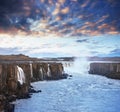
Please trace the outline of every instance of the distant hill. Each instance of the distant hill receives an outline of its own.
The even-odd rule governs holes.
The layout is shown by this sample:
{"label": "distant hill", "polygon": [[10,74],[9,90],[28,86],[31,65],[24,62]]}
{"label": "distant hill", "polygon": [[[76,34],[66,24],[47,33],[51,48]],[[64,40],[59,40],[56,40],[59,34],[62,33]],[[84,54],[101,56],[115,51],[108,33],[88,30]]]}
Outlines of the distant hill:
{"label": "distant hill", "polygon": [[120,57],[88,57],[88,61],[120,61]]}
{"label": "distant hill", "polygon": [[13,60],[18,61],[19,61],[22,60],[20,61],[25,60],[23,61],[30,60],[36,60],[38,58],[32,58],[28,56],[21,54],[17,55],[0,55],[0,61],[15,61]]}
{"label": "distant hill", "polygon": [[27,56],[22,54],[17,54],[19,55],[0,55],[0,62],[7,61],[74,61],[74,57],[66,57],[52,58],[35,58]]}

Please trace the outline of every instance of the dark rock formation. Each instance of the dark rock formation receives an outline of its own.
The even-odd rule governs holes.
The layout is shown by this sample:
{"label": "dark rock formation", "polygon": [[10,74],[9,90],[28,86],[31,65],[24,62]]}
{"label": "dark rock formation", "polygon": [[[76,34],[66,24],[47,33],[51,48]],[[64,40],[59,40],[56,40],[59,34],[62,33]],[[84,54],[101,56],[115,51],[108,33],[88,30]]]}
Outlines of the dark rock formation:
{"label": "dark rock formation", "polygon": [[14,105],[10,104],[9,102],[15,101],[17,97],[18,99],[25,98],[30,98],[31,93],[37,93],[42,91],[40,90],[33,90],[35,89],[31,87],[30,83],[32,82],[46,80],[56,80],[60,79],[67,78],[68,74],[63,73],[64,69],[63,70],[63,65],[60,63],[55,63],[57,62],[69,60],[71,60],[74,58],[51,58],[45,59],[33,58],[20,54],[18,55],[0,55],[0,112],[3,110],[6,112],[13,112],[14,110]]}
{"label": "dark rock formation", "polygon": [[60,79],[65,78],[65,76],[67,75],[63,74],[64,68],[63,70],[63,65],[60,63],[34,63],[32,64],[33,72],[33,76],[32,81],[48,80],[56,80]]}
{"label": "dark rock formation", "polygon": [[[29,74],[30,69],[28,64],[18,64],[20,65],[12,64],[1,64],[0,67],[0,95],[2,95],[2,97],[0,103],[3,106],[0,106],[1,111],[3,109],[7,112],[13,112],[13,110],[14,106],[8,103],[14,100],[16,100],[16,98],[20,98],[25,97],[30,93],[28,91],[30,83],[30,74],[29,76],[30,72]],[[25,83],[21,84],[20,83],[18,80],[18,73],[17,73],[18,71],[17,66],[21,67],[23,69],[26,81],[25,79]]]}
{"label": "dark rock formation", "polygon": [[90,74],[94,74],[103,75],[107,77],[116,79],[120,79],[120,63],[92,63],[90,64],[90,68],[89,72]]}
{"label": "dark rock formation", "polygon": [[28,93],[36,93],[41,92],[41,90],[37,91],[31,88],[30,84],[32,80],[34,83],[34,81],[51,80],[56,80],[64,78],[68,77],[67,76],[67,74],[63,74],[64,68],[63,70],[63,65],[60,63],[37,63],[39,62],[33,63],[12,63],[8,62],[10,63],[1,63],[0,66],[0,112],[3,110],[5,110],[5,112],[13,112],[14,108],[14,105],[12,105],[8,102],[10,102],[17,99],[16,98],[20,99],[23,98],[30,98],[30,94]]}
{"label": "dark rock formation", "polygon": [[45,80],[46,79],[47,71],[47,63],[34,63],[32,64],[33,70],[33,78],[34,80],[32,81],[38,81]]}

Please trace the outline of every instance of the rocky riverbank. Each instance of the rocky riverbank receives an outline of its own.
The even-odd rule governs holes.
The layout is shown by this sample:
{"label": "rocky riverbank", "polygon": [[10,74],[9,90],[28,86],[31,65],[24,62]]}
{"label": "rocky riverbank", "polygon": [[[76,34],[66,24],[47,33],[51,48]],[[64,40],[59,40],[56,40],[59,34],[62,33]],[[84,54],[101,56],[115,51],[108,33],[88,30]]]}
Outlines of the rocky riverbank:
{"label": "rocky riverbank", "polygon": [[30,92],[42,92],[40,91],[36,91],[33,89],[32,89],[30,85],[31,83],[32,82],[46,80],[56,80],[60,79],[67,78],[67,74],[64,73],[64,69],[62,64],[61,63],[49,62],[44,62],[44,63],[36,60],[36,62],[35,62],[32,60],[28,60],[25,62],[24,63],[19,60],[19,58],[18,57],[19,62],[18,62],[14,60],[10,61],[10,60],[5,61],[5,60],[0,62],[0,112],[4,111],[7,112],[13,112],[14,110],[14,105],[10,104],[10,102],[16,100],[18,97],[18,99],[23,98],[29,98],[30,96]]}

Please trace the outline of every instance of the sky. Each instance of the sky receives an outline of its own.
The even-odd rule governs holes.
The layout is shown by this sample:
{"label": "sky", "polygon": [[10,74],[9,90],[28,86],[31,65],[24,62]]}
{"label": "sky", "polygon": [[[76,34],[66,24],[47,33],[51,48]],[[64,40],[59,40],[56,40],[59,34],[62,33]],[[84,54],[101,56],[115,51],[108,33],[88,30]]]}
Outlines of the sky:
{"label": "sky", "polygon": [[102,56],[102,57],[106,56],[111,57],[116,56],[120,56],[120,35],[108,35],[94,36],[85,37],[87,36],[77,37],[49,37],[51,36],[45,37],[38,37],[22,36],[22,37],[17,35],[13,37],[11,37],[8,35],[2,35],[4,36],[0,36],[0,43],[1,41],[0,48],[0,54],[23,54],[34,57],[41,57],[39,58],[46,57],[85,57],[98,56]]}
{"label": "sky", "polygon": [[120,56],[120,49],[119,45],[120,41],[120,16],[119,12],[120,8],[120,4],[119,0],[0,0],[0,54],[23,54],[35,57],[69,57],[73,56],[77,57],[96,56]]}
{"label": "sky", "polygon": [[46,36],[50,33],[55,34],[60,36],[63,35],[68,34],[73,36],[80,35],[88,35],[107,34],[118,34],[120,31],[120,16],[119,12],[120,8],[120,4],[119,0],[0,0],[0,17],[1,15],[0,22],[0,32],[2,33],[6,32],[11,33],[17,32],[29,34],[31,33],[34,34]]}

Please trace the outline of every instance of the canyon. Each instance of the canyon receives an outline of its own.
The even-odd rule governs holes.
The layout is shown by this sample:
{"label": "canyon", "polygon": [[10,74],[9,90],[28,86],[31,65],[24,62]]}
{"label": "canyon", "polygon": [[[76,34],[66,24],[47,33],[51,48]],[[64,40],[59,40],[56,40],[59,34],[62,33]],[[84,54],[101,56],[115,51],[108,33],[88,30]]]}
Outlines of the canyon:
{"label": "canyon", "polygon": [[57,80],[67,78],[68,74],[64,73],[64,69],[62,63],[58,62],[52,61],[49,62],[44,60],[44,62],[43,62],[38,59],[34,59],[27,57],[23,55],[20,55],[16,56],[3,56],[3,58],[1,58],[0,65],[0,112],[4,110],[6,112],[13,112],[15,106],[9,103],[17,99],[27,98],[31,97],[31,93],[29,92],[41,92],[41,90],[37,91],[32,88],[31,86],[31,82],[41,81],[46,80]]}
{"label": "canyon", "polygon": [[[31,84],[32,83],[39,81],[42,82],[50,80],[54,80],[65,79],[69,76],[72,77],[72,74],[71,76],[67,74],[64,67],[66,66],[70,66],[71,71],[74,68],[70,64],[69,62],[73,63],[74,59],[73,57],[69,58],[59,58],[47,59],[31,58],[27,56],[21,54],[19,55],[14,55],[0,56],[0,112],[14,112],[15,105],[12,103],[10,103],[17,100],[15,99],[24,99],[31,98],[32,93],[37,93],[42,92],[41,90],[37,90],[32,87]],[[78,72],[82,71],[81,74],[83,74],[84,69],[83,71],[81,70],[88,66],[89,66],[89,71],[84,73],[85,74],[89,73],[90,76],[86,76],[92,78],[90,74],[102,75],[113,79],[120,79],[120,65],[119,61],[113,61],[113,57],[110,61],[103,60],[108,58],[106,58],[102,59],[101,61],[101,59],[94,61],[96,60],[89,60],[89,65],[82,66],[84,65],[84,61],[83,59],[79,60],[78,58],[77,62],[77,67],[82,69]],[[116,59],[119,60],[119,59],[120,58]],[[75,66],[76,68],[76,65],[74,65]],[[78,77],[79,78],[82,76]],[[82,62],[83,60],[83,64]],[[68,65],[67,63],[68,61]]]}

